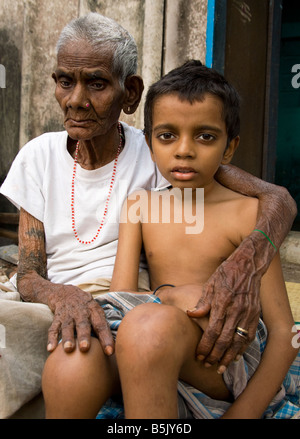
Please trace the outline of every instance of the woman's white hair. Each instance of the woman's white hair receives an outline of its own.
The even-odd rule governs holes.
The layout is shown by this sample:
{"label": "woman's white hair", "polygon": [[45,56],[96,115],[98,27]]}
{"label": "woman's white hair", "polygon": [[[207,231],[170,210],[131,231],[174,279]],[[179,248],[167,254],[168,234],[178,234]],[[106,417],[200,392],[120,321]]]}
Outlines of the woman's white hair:
{"label": "woman's white hair", "polygon": [[88,41],[96,53],[103,54],[103,52],[112,51],[113,55],[113,73],[117,75],[120,83],[122,87],[127,76],[135,74],[137,70],[137,47],[135,41],[128,31],[112,19],[105,17],[100,14],[92,12],[84,16],[75,19],[68,23],[62,31],[58,40],[56,48],[57,54],[68,44],[84,40]]}

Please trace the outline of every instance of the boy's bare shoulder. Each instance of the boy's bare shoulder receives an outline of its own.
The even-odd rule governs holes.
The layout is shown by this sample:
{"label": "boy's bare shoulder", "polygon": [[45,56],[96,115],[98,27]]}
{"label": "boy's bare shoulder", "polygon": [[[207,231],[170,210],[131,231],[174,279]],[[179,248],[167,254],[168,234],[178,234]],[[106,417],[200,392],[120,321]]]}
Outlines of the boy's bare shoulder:
{"label": "boy's bare shoulder", "polygon": [[236,237],[237,241],[244,239],[255,227],[257,217],[259,202],[257,198],[244,195],[236,192],[224,187],[222,187],[218,195],[219,196],[220,208],[222,211],[222,217],[236,232]]}
{"label": "boy's bare shoulder", "polygon": [[220,200],[221,201],[231,201],[242,202],[240,203],[247,202],[254,203],[259,200],[258,199],[254,197],[247,196],[221,185],[221,184],[217,183],[217,190],[215,190],[216,198]]}
{"label": "boy's bare shoulder", "polygon": [[238,232],[239,230],[240,239],[242,240],[252,232],[255,228],[257,217],[259,202],[257,198],[245,196],[239,194],[239,196],[236,200],[235,213],[235,221]]}
{"label": "boy's bare shoulder", "polygon": [[245,210],[248,215],[252,213],[256,217],[258,206],[259,201],[257,198],[244,195],[227,188],[222,187],[221,196],[222,202],[226,203],[227,202],[231,204],[235,211],[235,213],[239,213],[243,214]]}

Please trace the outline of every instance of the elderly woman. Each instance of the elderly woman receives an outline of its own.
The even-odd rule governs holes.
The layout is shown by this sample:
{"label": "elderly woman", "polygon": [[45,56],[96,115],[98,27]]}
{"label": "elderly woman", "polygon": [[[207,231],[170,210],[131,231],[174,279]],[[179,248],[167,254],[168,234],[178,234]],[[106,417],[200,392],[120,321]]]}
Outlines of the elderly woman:
{"label": "elderly woman", "polygon": [[[45,134],[31,141],[20,150],[0,191],[20,208],[19,243],[18,290],[23,300],[48,305],[54,316],[49,332],[48,351],[52,353],[47,361],[47,382],[52,382],[47,391],[47,401],[56,401],[57,414],[53,406],[47,408],[50,417],[77,417],[73,402],[80,397],[81,405],[88,404],[74,384],[61,388],[73,360],[102,365],[101,375],[114,361],[114,342],[101,308],[88,290],[90,286],[109,284],[112,274],[117,247],[120,209],[127,195],[138,188],[163,187],[167,182],[162,179],[151,160],[142,132],[119,121],[121,111],[131,115],[138,107],[143,89],[142,79],[136,74],[137,60],[136,44],[128,32],[112,20],[93,13],[73,21],[63,30],[57,45],[57,68],[53,75],[56,85],[55,96],[63,112],[65,131]],[[252,335],[259,316],[258,285],[276,251],[261,232],[253,232],[211,278],[199,294],[198,313],[204,315],[210,311],[210,323],[202,338],[198,353],[203,355],[209,364],[221,359],[225,366],[250,342],[251,336],[241,344],[233,335],[237,325],[247,328]],[[289,230],[295,215],[295,204],[285,189],[263,182],[233,167],[227,167],[219,171],[218,180],[229,188],[260,198],[260,213],[256,228],[267,234],[275,245],[279,246]],[[233,295],[242,288],[245,292],[238,306],[228,305],[228,294]],[[87,396],[95,386],[99,371],[85,378]],[[149,289],[143,278],[145,262],[141,260],[141,290]],[[91,340],[91,326],[96,337]],[[64,364],[63,369],[58,369],[56,364]],[[59,336],[62,342],[57,348]]]}

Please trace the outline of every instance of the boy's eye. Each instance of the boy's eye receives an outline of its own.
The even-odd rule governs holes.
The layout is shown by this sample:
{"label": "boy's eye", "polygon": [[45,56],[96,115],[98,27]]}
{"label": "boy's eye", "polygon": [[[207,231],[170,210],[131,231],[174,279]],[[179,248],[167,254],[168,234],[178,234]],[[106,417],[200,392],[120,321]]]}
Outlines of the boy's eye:
{"label": "boy's eye", "polygon": [[204,141],[207,142],[211,141],[215,139],[215,136],[212,135],[207,133],[202,133],[204,134],[199,135],[199,138]]}
{"label": "boy's eye", "polygon": [[158,138],[159,139],[165,141],[171,140],[175,137],[174,136],[172,133],[166,132],[167,133],[163,133],[157,136]]}

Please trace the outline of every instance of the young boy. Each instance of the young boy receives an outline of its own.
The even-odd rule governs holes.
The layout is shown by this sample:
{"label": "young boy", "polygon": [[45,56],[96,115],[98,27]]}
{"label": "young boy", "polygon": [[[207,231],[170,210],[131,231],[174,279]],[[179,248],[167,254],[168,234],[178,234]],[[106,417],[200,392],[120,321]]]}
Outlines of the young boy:
{"label": "young boy", "polygon": [[[177,389],[178,379],[183,383],[180,392],[184,399],[185,391],[192,386],[195,390],[191,397],[199,401],[187,403],[194,417],[251,418],[261,418],[274,397],[278,403],[283,397],[282,383],[297,352],[292,346],[292,335],[293,320],[277,253],[262,281],[260,297],[263,319],[268,331],[268,340],[262,358],[257,338],[249,347],[241,359],[231,364],[223,375],[217,372],[218,365],[208,368],[196,358],[196,349],[206,320],[186,311],[196,306],[201,286],[254,228],[258,203],[256,199],[238,194],[220,185],[214,178],[220,164],[228,164],[239,144],[239,98],[233,87],[219,74],[195,61],[191,61],[167,75],[150,88],[145,102],[145,133],[152,157],[162,174],[170,183],[172,194],[166,205],[165,198],[158,192],[138,192],[128,197],[120,226],[118,251],[110,291],[137,292],[140,254],[143,247],[147,259],[151,288],[162,303],[146,303],[136,307],[126,314],[119,327],[116,342],[116,356],[125,410],[126,418],[174,418],[178,416]],[[196,227],[198,233],[193,233],[185,215],[188,209],[196,221],[203,213],[201,209],[201,190],[204,190],[204,228]],[[247,338],[247,328],[237,328],[237,335]],[[162,221],[168,209],[170,214],[167,222]],[[266,329],[261,321],[260,330]]]}

